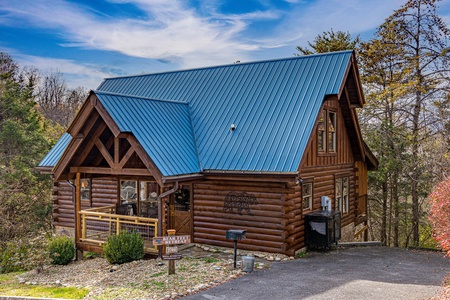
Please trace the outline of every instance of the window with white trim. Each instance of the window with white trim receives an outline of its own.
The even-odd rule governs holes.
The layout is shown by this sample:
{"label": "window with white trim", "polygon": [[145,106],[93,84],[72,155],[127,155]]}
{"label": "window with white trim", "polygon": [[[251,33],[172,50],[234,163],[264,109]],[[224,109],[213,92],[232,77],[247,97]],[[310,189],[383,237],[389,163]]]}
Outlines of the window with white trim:
{"label": "window with white trim", "polygon": [[343,213],[348,213],[349,211],[349,178],[347,175],[346,177],[342,177],[338,178],[335,179],[335,210],[341,211]]}
{"label": "window with white trim", "polygon": [[327,109],[323,109],[319,117],[317,129],[317,145],[319,153],[336,153],[337,149],[337,138],[336,140],[337,132],[337,116],[336,112]]}
{"label": "window with white trim", "polygon": [[312,208],[313,191],[313,186],[312,182],[306,182],[302,183],[302,207],[304,211],[307,210],[311,210]]}

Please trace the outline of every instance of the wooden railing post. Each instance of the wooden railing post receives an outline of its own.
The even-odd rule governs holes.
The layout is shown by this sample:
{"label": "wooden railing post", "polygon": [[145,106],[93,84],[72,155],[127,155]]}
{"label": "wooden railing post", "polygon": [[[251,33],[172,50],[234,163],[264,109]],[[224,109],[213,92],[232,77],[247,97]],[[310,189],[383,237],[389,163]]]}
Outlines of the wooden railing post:
{"label": "wooden railing post", "polygon": [[86,217],[84,213],[82,215],[81,213],[82,227],[82,233],[81,238],[84,239],[86,238],[86,232],[87,230]]}
{"label": "wooden railing post", "polygon": [[[78,171],[76,174],[75,189],[75,239],[75,243],[79,243],[82,235],[81,230],[81,219],[80,215],[81,205],[81,175]],[[76,260],[81,260],[83,257],[83,251],[81,251],[77,249],[76,254]]]}

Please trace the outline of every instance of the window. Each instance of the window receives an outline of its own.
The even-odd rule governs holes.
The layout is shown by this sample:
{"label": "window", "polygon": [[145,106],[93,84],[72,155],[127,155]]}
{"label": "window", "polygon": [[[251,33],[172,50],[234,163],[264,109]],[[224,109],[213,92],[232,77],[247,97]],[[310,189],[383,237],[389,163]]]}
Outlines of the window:
{"label": "window", "polygon": [[327,111],[323,110],[319,119],[318,128],[318,151],[321,152],[325,152],[326,150],[326,128],[325,126],[326,112]]}
{"label": "window", "polygon": [[331,152],[336,152],[336,113],[334,112],[329,111],[328,114],[328,151]]}
{"label": "window", "polygon": [[319,153],[336,153],[337,148],[336,135],[336,127],[337,122],[336,119],[336,112],[324,109],[320,115],[319,118],[317,131],[318,149]]}
{"label": "window", "polygon": [[91,180],[89,179],[81,179],[80,182],[81,186],[80,189],[80,193],[81,201],[89,201],[89,206],[92,206],[91,197]]}
{"label": "window", "polygon": [[312,182],[307,182],[302,184],[302,204],[303,210],[311,210],[312,208],[312,201],[313,197],[312,190],[313,187]]}
{"label": "window", "polygon": [[124,180],[120,180],[120,204],[124,205],[128,204],[133,206],[133,214],[138,214],[139,216],[155,218],[157,217],[157,202],[159,187],[157,183],[153,181]]}
{"label": "window", "polygon": [[135,180],[122,180],[121,183],[121,187],[120,196],[122,204],[136,203],[137,201],[137,181]]}
{"label": "window", "polygon": [[342,177],[340,178],[336,178],[335,181],[335,210],[341,211],[343,213],[348,213],[349,211],[349,177]]}

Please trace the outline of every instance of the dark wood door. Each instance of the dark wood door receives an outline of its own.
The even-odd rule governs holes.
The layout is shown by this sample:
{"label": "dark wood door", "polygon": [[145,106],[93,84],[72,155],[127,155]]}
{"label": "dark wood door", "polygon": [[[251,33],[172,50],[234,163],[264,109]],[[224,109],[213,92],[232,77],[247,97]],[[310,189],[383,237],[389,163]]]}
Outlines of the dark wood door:
{"label": "dark wood door", "polygon": [[177,235],[192,235],[193,231],[192,224],[192,208],[191,185],[183,185],[181,189],[174,194],[174,202],[173,221],[172,225],[175,230]]}
{"label": "dark wood door", "polygon": [[176,234],[179,235],[191,235],[192,231],[191,211],[179,211],[175,210],[174,215],[174,229],[176,230]]}

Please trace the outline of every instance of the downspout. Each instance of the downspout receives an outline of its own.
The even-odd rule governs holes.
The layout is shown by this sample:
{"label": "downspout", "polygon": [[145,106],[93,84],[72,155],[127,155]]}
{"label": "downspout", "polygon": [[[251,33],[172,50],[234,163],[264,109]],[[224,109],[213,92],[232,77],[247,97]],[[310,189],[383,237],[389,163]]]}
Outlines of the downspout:
{"label": "downspout", "polygon": [[[77,223],[76,206],[76,198],[75,200],[76,194],[76,185],[71,182],[68,180],[65,181],[72,187],[72,194],[74,202],[74,232],[75,242],[75,246],[76,248],[77,236]],[[79,259],[78,251],[76,251],[76,261],[80,260]]]}
{"label": "downspout", "polygon": [[[158,236],[163,236],[162,227],[163,222],[162,217],[162,211],[163,207],[162,202],[162,198],[166,197],[171,194],[172,194],[178,190],[178,181],[175,181],[174,187],[171,189],[159,195],[157,199],[158,203],[158,222],[159,224],[157,232]],[[162,248],[160,245],[158,248],[158,258],[161,258],[162,256]]]}

